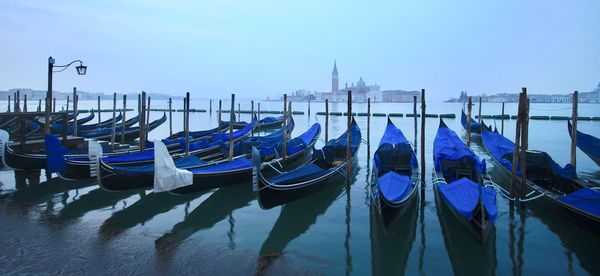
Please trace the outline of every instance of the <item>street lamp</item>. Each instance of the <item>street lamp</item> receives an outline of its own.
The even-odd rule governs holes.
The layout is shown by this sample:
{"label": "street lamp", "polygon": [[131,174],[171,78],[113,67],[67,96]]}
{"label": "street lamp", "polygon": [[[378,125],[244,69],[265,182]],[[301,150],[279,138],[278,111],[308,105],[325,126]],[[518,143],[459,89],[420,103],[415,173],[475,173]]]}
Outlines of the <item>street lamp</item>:
{"label": "street lamp", "polygon": [[[52,106],[51,107],[53,97],[52,94],[52,83],[53,73],[61,72],[65,70],[74,63],[79,62],[79,66],[76,66],[76,70],[79,75],[85,75],[87,71],[87,66],[84,66],[82,60],[75,60],[65,65],[55,65],[55,60],[50,56],[48,59],[48,87],[45,104],[45,119],[44,123],[45,133],[48,134],[50,133],[50,123],[49,125],[50,118],[50,114]],[[53,68],[61,68],[57,70]]]}

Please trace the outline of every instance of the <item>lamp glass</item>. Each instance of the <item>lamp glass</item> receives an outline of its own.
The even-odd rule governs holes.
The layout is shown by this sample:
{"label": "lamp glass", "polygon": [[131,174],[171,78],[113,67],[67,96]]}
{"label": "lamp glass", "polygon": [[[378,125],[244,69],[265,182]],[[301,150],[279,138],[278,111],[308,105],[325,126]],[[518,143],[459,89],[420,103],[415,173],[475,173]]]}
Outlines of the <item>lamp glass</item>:
{"label": "lamp glass", "polygon": [[81,65],[76,67],[77,73],[80,75],[85,75],[87,70],[87,66],[86,66]]}

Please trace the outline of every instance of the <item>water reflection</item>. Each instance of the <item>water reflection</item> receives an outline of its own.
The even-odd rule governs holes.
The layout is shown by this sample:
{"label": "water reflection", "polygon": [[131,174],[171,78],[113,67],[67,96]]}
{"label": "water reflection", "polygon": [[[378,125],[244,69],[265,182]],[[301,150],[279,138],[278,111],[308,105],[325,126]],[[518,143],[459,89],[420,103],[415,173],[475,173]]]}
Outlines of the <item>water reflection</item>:
{"label": "water reflection", "polygon": [[[156,249],[161,253],[171,252],[183,241],[198,231],[204,229],[212,228],[217,223],[229,217],[234,210],[248,206],[251,201],[255,199],[255,195],[252,191],[252,186],[248,183],[243,184],[219,188],[185,217],[183,221],[176,224],[171,231],[158,238],[155,242]],[[235,221],[230,218],[230,233],[233,233],[233,229]]]}
{"label": "water reflection", "polygon": [[440,202],[439,195],[436,194],[438,219],[441,227],[444,240],[445,247],[451,262],[452,268],[455,275],[491,275],[495,274],[497,262],[496,257],[496,237],[494,228],[488,239],[483,243],[481,243],[473,237],[455,217],[451,210],[444,204]]}
{"label": "water reflection", "polygon": [[345,189],[345,185],[343,183],[332,183],[321,191],[302,199],[287,204],[282,207],[278,218],[270,232],[266,240],[262,244],[258,261],[257,274],[260,275],[266,273],[275,260],[281,256],[283,251],[289,243],[303,234],[314,224],[316,223],[317,217],[325,213],[326,211]]}
{"label": "water reflection", "polygon": [[[80,217],[91,211],[108,207],[115,208],[117,203],[137,193],[137,191],[125,191],[117,192],[107,191],[101,188],[97,188],[83,195],[69,203],[66,204],[63,209],[60,210],[58,217],[61,220],[66,220]],[[126,206],[126,201],[122,203]]]}
{"label": "water reflection", "polygon": [[372,275],[401,275],[405,274],[406,265],[416,236],[417,214],[417,204],[411,204],[406,211],[403,216],[396,218],[386,229],[383,224],[375,206],[370,206],[370,229],[371,249]]}
{"label": "water reflection", "polygon": [[140,199],[129,206],[112,214],[109,218],[105,220],[100,228],[100,233],[106,238],[111,238],[121,233],[129,228],[131,228],[139,224],[143,225],[148,221],[158,215],[169,211],[178,205],[185,204],[188,206],[189,202],[205,193],[210,191],[210,190],[197,193],[182,195],[174,195],[165,192],[161,193],[157,193],[151,192],[147,194],[143,191],[140,191]]}

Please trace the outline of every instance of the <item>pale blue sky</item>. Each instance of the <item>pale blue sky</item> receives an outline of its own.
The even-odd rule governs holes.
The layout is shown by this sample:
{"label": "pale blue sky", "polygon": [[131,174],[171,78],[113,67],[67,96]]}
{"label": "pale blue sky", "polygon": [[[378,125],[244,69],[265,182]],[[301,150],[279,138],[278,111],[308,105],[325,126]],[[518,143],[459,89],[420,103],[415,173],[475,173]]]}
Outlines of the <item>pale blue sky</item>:
{"label": "pale blue sky", "polygon": [[81,57],[89,67],[87,76],[78,77],[73,69],[54,75],[55,90],[69,91],[73,85],[88,91],[121,92],[145,91],[181,95],[190,90],[195,98],[207,98],[234,92],[241,97],[273,96],[303,88],[313,90],[330,91],[333,60],[337,60],[341,87],[362,77],[368,83],[376,82],[384,89],[428,89],[430,99],[445,99],[466,90],[473,94],[482,93],[515,92],[526,85],[532,93],[565,93],[573,90],[590,91],[600,80],[600,1],[239,1],[48,1],[23,1],[5,0],[0,3],[0,60],[0,90],[18,87],[45,89],[47,84],[47,56],[52,55],[59,65]]}

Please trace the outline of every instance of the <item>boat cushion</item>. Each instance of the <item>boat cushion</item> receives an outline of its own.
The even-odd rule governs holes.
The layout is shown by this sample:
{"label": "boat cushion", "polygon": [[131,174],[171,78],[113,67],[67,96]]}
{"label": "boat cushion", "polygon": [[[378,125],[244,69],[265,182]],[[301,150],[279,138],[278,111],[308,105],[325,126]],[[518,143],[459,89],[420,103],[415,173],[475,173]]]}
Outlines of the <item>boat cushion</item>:
{"label": "boat cushion", "polygon": [[393,172],[389,172],[378,178],[378,185],[382,195],[390,202],[396,202],[400,201],[405,198],[409,194],[410,188],[412,185],[412,181],[410,177]]}
{"label": "boat cushion", "polygon": [[458,213],[470,221],[473,219],[473,214],[479,202],[480,194],[480,185],[467,178],[462,178],[447,184],[440,184],[439,189],[440,193],[446,202]]}
{"label": "boat cushion", "polygon": [[600,192],[589,188],[584,188],[560,197],[558,199],[563,202],[569,205],[582,210],[586,212],[590,213],[597,217],[600,217]]}

